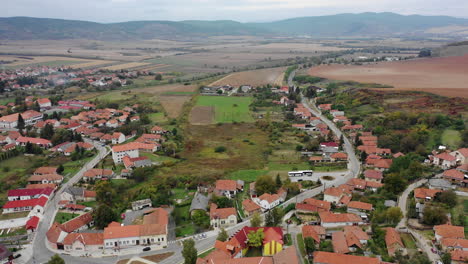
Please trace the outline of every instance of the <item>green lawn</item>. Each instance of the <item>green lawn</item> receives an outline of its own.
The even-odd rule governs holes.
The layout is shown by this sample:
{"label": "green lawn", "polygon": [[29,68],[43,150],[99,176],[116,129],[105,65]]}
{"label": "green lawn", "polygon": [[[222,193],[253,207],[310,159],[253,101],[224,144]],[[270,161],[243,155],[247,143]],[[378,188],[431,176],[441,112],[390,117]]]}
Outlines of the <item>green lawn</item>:
{"label": "green lawn", "polygon": [[159,112],[157,113],[152,113],[148,115],[148,118],[153,122],[151,123],[156,123],[156,124],[160,123],[165,122],[168,120],[163,112]]}
{"label": "green lawn", "polygon": [[23,227],[20,228],[15,229],[11,229],[9,233],[7,235],[6,230],[5,230],[1,236],[0,234],[0,237],[9,237],[14,236],[23,235],[27,233],[27,230]]}
{"label": "green lawn", "polygon": [[297,234],[297,245],[302,256],[305,256],[306,255],[305,246],[302,234]]}
{"label": "green lawn", "polygon": [[269,162],[267,165],[269,170],[278,171],[283,171],[302,170],[309,170],[311,166],[306,162],[296,163],[284,164],[276,162]]}
{"label": "green lawn", "polygon": [[97,204],[97,202],[95,201],[84,201],[82,202],[78,202],[77,204],[83,205],[87,207],[96,208]]}
{"label": "green lawn", "polygon": [[189,191],[186,190],[181,188],[176,188],[172,189],[173,194],[172,198],[177,199],[183,199],[187,198]]}
{"label": "green lawn", "polygon": [[162,95],[193,95],[197,93],[195,92],[181,92],[170,91],[162,93]]}
{"label": "green lawn", "polygon": [[406,248],[411,249],[417,249],[416,243],[411,235],[412,234],[406,233],[400,233],[400,235]]}
{"label": "green lawn", "polygon": [[461,137],[460,132],[455,130],[449,129],[445,129],[442,135],[442,144],[447,146],[452,149],[457,149],[459,146],[462,140]]}
{"label": "green lawn", "polygon": [[159,162],[170,161],[177,162],[178,160],[174,158],[170,157],[157,155],[152,153],[146,153],[142,152],[141,154],[140,152],[140,156],[144,156],[148,157],[151,161],[155,162]]}
{"label": "green lawn", "polygon": [[5,220],[7,220],[11,219],[27,217],[29,213],[30,212],[19,212],[17,213],[12,213],[4,214],[0,214],[0,221]]}
{"label": "green lawn", "polygon": [[238,97],[216,96],[199,96],[197,102],[197,106],[209,106],[214,107],[215,115],[215,122],[218,123],[248,122],[253,122],[254,120],[250,113],[249,106],[252,101],[252,97]]}
{"label": "green lawn", "polygon": [[54,220],[54,222],[57,222],[61,224],[73,219],[74,218],[78,216],[78,214],[70,213],[61,212],[57,212],[56,216]]}
{"label": "green lawn", "polygon": [[61,174],[65,177],[65,181],[69,178],[76,174],[83,166],[83,165],[95,157],[93,156],[91,157],[89,157],[82,159],[74,161],[71,161],[63,164],[64,170]]}
{"label": "green lawn", "polygon": [[209,254],[215,250],[215,248],[211,248],[213,249],[210,249],[207,251],[203,253],[198,255],[198,258],[203,258],[205,257],[209,255],[207,254]]}
{"label": "green lawn", "polygon": [[263,175],[267,174],[269,172],[266,170],[241,170],[233,172],[229,175],[229,179],[238,180],[242,180],[246,182],[252,182],[256,181],[257,177]]}

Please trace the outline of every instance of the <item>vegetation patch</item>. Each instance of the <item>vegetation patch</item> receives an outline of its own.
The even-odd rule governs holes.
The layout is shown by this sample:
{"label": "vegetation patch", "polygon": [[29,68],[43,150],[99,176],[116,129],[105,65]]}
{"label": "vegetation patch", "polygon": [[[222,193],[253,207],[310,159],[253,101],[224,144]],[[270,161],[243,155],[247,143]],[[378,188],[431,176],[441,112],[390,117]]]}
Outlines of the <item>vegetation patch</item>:
{"label": "vegetation patch", "polygon": [[252,97],[237,97],[215,96],[199,96],[196,105],[201,106],[214,107],[215,117],[215,123],[251,122],[254,121],[250,113],[249,106],[252,101]]}

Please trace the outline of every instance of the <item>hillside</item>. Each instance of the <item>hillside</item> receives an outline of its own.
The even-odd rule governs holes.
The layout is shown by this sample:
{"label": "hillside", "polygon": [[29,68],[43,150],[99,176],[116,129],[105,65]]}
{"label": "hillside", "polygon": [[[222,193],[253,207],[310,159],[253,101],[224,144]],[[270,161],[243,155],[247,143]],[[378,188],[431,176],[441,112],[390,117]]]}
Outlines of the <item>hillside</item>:
{"label": "hillside", "polygon": [[[137,21],[107,24],[82,21],[23,17],[0,18],[0,39],[15,40],[50,39],[86,39],[109,40],[148,39],[158,38],[163,39],[180,39],[201,38],[210,36],[231,35],[245,35],[268,36],[277,35],[288,36],[307,35],[315,37],[359,37],[363,36],[372,37],[407,36],[445,36],[455,32],[457,37],[461,37],[461,28],[468,27],[468,19],[464,19],[444,16],[425,16],[415,15],[407,16],[391,13],[362,13],[360,14],[342,14],[327,16],[303,17],[265,23],[242,23],[228,20],[218,21]],[[439,30],[447,27],[456,28],[456,31],[449,31]]]}

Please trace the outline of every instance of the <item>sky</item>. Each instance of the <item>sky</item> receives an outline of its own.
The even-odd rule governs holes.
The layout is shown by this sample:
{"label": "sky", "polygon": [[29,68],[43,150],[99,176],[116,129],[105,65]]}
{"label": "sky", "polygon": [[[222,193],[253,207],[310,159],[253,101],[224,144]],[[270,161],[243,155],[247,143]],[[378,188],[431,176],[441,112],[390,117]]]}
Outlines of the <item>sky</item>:
{"label": "sky", "polygon": [[468,18],[468,0],[463,0],[1,0],[2,4],[0,11],[0,17],[22,16],[82,20],[107,23],[141,20],[169,20],[173,21],[190,20],[234,20],[242,22],[255,22],[272,21],[295,17],[328,15],[342,13],[381,12],[393,12],[401,14],[444,15]]}

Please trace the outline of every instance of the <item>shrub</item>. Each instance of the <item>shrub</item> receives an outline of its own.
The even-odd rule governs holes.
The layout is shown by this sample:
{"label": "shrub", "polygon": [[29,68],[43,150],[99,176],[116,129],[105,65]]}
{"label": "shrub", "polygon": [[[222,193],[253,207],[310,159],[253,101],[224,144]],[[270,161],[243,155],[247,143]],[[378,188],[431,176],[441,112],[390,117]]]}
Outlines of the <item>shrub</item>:
{"label": "shrub", "polygon": [[217,147],[216,147],[214,151],[217,153],[221,153],[226,151],[227,149],[227,148],[223,146],[219,146]]}

